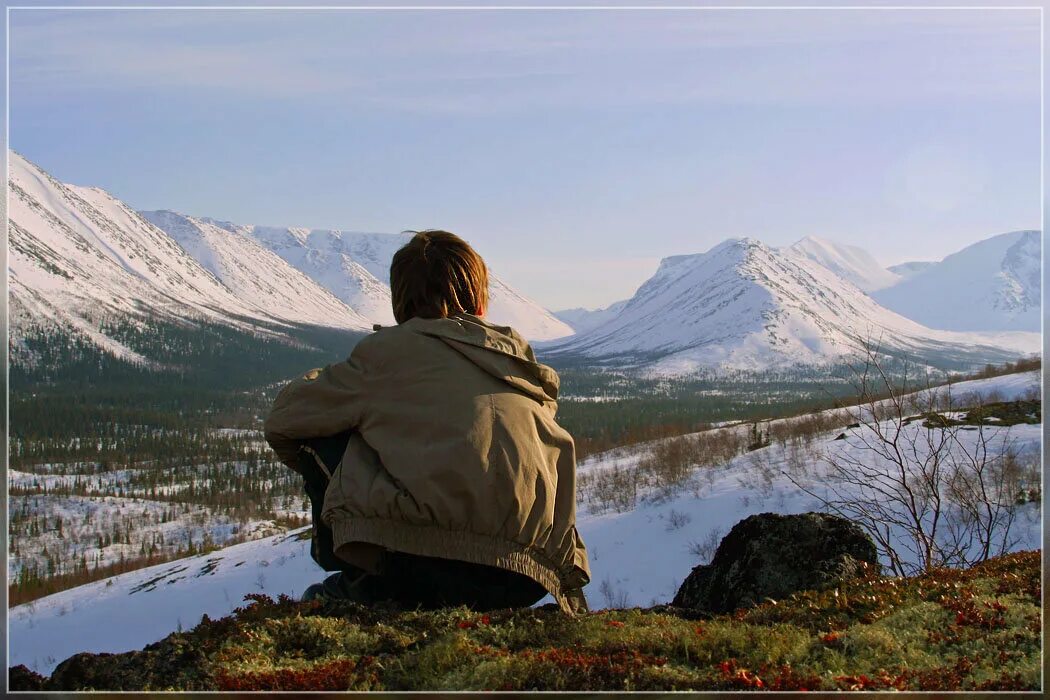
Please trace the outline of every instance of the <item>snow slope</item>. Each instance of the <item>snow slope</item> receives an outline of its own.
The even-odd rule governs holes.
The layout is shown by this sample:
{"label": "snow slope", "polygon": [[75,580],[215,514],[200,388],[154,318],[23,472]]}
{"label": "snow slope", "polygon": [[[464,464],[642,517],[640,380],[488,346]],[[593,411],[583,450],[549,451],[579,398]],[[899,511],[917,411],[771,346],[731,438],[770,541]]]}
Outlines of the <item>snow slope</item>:
{"label": "snow slope", "polygon": [[891,287],[874,292],[872,296],[883,306],[933,328],[961,331],[1023,331],[1036,332],[1040,331],[1041,281],[1041,231],[1027,230],[1001,234],[964,248]]}
{"label": "snow slope", "polygon": [[273,252],[373,323],[388,325],[394,324],[388,280],[390,257],[410,237],[399,235],[375,234],[241,225],[209,219],[202,220],[239,235],[251,237]]}
{"label": "snow slope", "polygon": [[880,265],[869,252],[859,247],[835,243],[809,235],[784,250],[805,257],[819,264],[852,283],[863,291],[870,292],[894,285],[900,281],[900,276]]}
{"label": "snow slope", "polygon": [[[394,324],[390,301],[389,272],[390,264],[396,251],[411,239],[411,233],[391,234],[243,225],[209,219],[201,219],[229,231],[251,236],[373,322],[385,325]],[[487,315],[494,323],[512,326],[529,340],[549,340],[573,334],[573,329],[535,302],[516,291],[490,271],[490,297]]]}
{"label": "snow slope", "polygon": [[565,337],[575,333],[572,328],[536,302],[519,293],[490,272],[489,307],[486,317],[496,323],[511,326],[529,340],[544,341]]}
{"label": "snow slope", "polygon": [[[300,595],[304,588],[325,575],[309,558],[309,541],[289,533],[125,574],[69,590],[9,610],[10,665],[24,664],[45,675],[60,661],[79,651],[116,652],[137,649],[178,629],[194,627],[203,613],[216,618],[243,604],[244,595],[254,593]],[[723,468],[698,468],[690,484],[669,501],[645,500],[632,511],[597,515],[580,511],[577,526],[588,548],[593,580],[586,590],[592,608],[607,607],[602,582],[615,602],[636,606],[668,601],[697,562],[694,544],[724,533],[747,515],[764,512],[795,513],[818,509],[813,499],[783,477],[767,483],[761,477],[761,470],[790,468],[788,452],[776,445],[737,457]],[[1021,398],[1041,387],[1038,371],[956,384],[955,396],[995,394],[1004,401]],[[1040,514],[1034,503],[1023,507],[1015,524],[1021,537],[1016,549],[1040,548]],[[629,449],[592,457],[578,465],[580,472],[636,465],[641,453]],[[1008,429],[1024,459],[1038,459],[1042,427],[1022,425]],[[818,449],[840,449],[868,457],[856,435],[837,442],[837,430],[813,440]]]}
{"label": "snow slope", "polygon": [[142,217],[167,234],[239,298],[263,305],[274,316],[303,323],[345,328],[362,329],[370,325],[367,319],[258,241],[240,232],[232,232],[201,220],[168,211],[139,212]]}
{"label": "snow slope", "polygon": [[581,356],[598,361],[644,366],[658,373],[683,374],[705,367],[729,367],[751,369],[825,364],[855,352],[859,343],[866,338],[881,339],[881,346],[924,358],[945,354],[986,355],[1001,361],[1009,356],[1039,350],[1038,334],[991,335],[963,334],[932,330],[884,308],[851,283],[801,255],[776,251],[755,239],[729,239],[705,253],[665,258],[652,278],[645,282],[614,318],[590,330],[546,347],[550,356]]}

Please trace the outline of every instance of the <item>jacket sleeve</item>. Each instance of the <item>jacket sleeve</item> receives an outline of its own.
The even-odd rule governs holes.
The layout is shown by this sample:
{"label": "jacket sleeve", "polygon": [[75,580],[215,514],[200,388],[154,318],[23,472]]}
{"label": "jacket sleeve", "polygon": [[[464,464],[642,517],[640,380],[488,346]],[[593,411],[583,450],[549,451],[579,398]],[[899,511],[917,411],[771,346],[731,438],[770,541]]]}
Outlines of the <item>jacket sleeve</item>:
{"label": "jacket sleeve", "polygon": [[286,385],[279,393],[264,423],[265,438],[282,462],[298,472],[298,446],[305,440],[333,435],[355,428],[360,424],[364,411],[364,390],[365,374],[359,354],[356,349],[348,360],[310,371]]}

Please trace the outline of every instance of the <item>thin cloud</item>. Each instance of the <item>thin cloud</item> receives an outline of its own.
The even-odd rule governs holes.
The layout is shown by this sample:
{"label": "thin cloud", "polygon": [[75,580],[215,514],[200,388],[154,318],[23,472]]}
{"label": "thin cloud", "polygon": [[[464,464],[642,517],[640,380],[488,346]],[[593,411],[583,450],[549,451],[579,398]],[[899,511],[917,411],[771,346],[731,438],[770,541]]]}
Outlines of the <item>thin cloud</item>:
{"label": "thin cloud", "polygon": [[448,13],[428,12],[320,13],[267,11],[149,12],[15,12],[12,16],[12,78],[17,95],[42,99],[64,91],[197,89],[258,98],[283,99],[324,95],[379,108],[417,112],[483,113],[561,107],[713,103],[912,102],[949,98],[1038,99],[1038,15],[1028,11],[976,11],[968,12],[652,12]]}

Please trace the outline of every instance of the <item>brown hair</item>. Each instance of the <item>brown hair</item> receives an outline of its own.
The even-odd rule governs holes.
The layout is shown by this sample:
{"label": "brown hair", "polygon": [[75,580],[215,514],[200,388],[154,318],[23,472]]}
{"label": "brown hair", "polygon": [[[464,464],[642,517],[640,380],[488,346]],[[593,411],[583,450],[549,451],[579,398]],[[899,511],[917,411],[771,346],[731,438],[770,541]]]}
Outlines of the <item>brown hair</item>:
{"label": "brown hair", "polygon": [[399,325],[413,317],[442,318],[458,312],[480,315],[488,304],[488,273],[484,261],[465,241],[450,232],[439,230],[407,231],[416,235],[394,254],[390,270],[390,279],[394,316]]}

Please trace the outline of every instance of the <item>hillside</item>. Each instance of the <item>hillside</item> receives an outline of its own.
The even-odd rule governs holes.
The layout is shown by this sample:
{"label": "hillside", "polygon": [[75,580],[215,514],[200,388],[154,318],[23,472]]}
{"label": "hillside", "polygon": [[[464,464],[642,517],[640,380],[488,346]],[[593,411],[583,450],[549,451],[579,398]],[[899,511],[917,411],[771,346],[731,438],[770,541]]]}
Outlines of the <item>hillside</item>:
{"label": "hillside", "polygon": [[217,245],[202,232],[183,231],[183,243],[199,254],[209,248],[203,265],[180,242],[101,189],[62,184],[18,154],[11,151],[8,269],[12,388],[43,387],[59,383],[140,386],[143,381],[214,388],[275,381],[295,366],[326,357],[340,357],[369,325],[365,319],[260,246],[249,241],[229,239]]}
{"label": "hillside", "polygon": [[[783,514],[811,511],[819,505],[780,471],[799,475],[798,461],[814,462],[828,449],[864,454],[860,433],[836,441],[848,420],[829,413],[807,437],[790,437],[794,418],[762,424],[771,444],[747,452],[747,423],[600,454],[581,462],[578,471],[578,529],[588,548],[593,582],[585,589],[592,608],[648,606],[668,602],[693,566],[710,556],[720,537],[744,516],[771,510]],[[79,651],[118,652],[139,648],[178,628],[187,629],[205,614],[214,619],[228,614],[249,594],[299,596],[306,586],[324,577],[309,556],[306,530],[271,537],[156,566],[68,590],[10,609],[11,662],[48,675],[60,660]],[[1038,394],[1039,372],[1029,372],[958,384],[953,391],[958,397],[983,396],[987,400],[1012,401]],[[1014,442],[1019,463],[1037,474],[1041,424],[1025,424],[988,431]],[[1036,501],[1020,507],[1014,526],[1018,550],[1040,547],[1040,508]],[[126,621],[118,627],[109,623],[116,619]],[[908,430],[919,431],[922,425],[915,423]]]}
{"label": "hillside", "polygon": [[339,299],[256,240],[243,234],[230,232],[208,223],[168,211],[141,213],[142,217],[167,234],[198,262],[239,298],[253,301],[264,306],[272,314],[280,318],[326,326],[362,329],[369,327],[369,321],[358,308]]}
{"label": "hillside", "polygon": [[873,292],[873,297],[882,305],[932,328],[959,331],[1023,331],[1038,332],[1041,327],[1041,232],[1028,230],[1004,233],[976,243],[923,268],[892,287]]}
{"label": "hillside", "polygon": [[192,691],[303,690],[809,690],[1040,690],[1041,631],[1040,552],[1029,551],[999,557],[965,571],[939,569],[915,578],[889,580],[872,573],[832,590],[804,592],[729,614],[699,617],[687,610],[670,608],[597,611],[571,620],[555,610],[500,611],[482,615],[462,609],[410,613],[343,603],[302,603],[256,595],[227,618],[201,620],[191,631],[175,633],[141,651],[111,656],[78,655],[59,666],[49,680],[20,667],[11,673],[15,690],[163,690]]}

